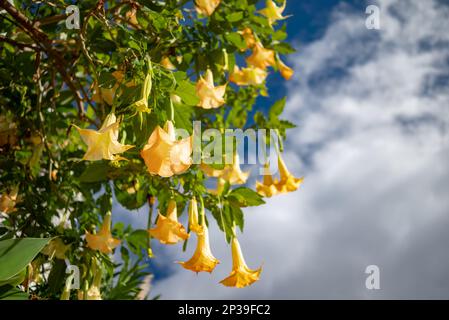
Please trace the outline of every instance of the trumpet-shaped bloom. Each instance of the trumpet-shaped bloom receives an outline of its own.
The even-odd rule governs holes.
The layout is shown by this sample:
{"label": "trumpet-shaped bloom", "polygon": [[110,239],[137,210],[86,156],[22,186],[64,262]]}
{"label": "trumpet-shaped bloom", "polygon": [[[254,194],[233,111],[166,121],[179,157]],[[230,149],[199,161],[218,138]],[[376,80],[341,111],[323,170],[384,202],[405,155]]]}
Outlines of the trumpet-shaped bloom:
{"label": "trumpet-shaped bloom", "polygon": [[141,98],[137,101],[132,104],[130,107],[135,108],[136,112],[141,112],[150,113],[151,111],[149,107],[148,100],[151,92],[152,86],[152,78],[150,73],[148,73],[145,78],[142,88],[141,94]]}
{"label": "trumpet-shaped bloom", "polygon": [[167,121],[163,129],[159,126],[156,127],[149,138],[148,142],[141,151],[141,156],[144,160],[150,174],[158,175],[164,177],[170,177],[176,174],[180,174],[186,171],[191,165],[192,161],[191,157],[192,149],[192,136],[180,140],[176,140],[175,129],[171,121]]}
{"label": "trumpet-shaped bloom", "polygon": [[249,269],[244,259],[238,240],[234,237],[232,240],[232,253],[233,265],[231,274],[226,278],[219,282],[226,286],[233,287],[242,288],[247,286],[259,280],[260,275],[262,268],[255,270]]}
{"label": "trumpet-shaped bloom", "polygon": [[266,70],[255,67],[251,67],[239,69],[237,66],[234,66],[234,69],[230,76],[230,81],[235,83],[240,86],[251,85],[258,85],[262,84],[265,80],[267,76]]}
{"label": "trumpet-shaped bloom", "polygon": [[188,211],[189,213],[189,229],[192,231],[196,233],[201,233],[202,231],[202,227],[199,223],[197,202],[195,197],[193,197],[189,205]]}
{"label": "trumpet-shaped bloom", "polygon": [[125,145],[118,142],[119,124],[114,113],[110,113],[106,118],[99,131],[88,129],[82,129],[76,126],[75,127],[80,134],[83,141],[87,144],[88,148],[82,160],[87,160],[94,161],[103,159],[110,160],[120,160],[125,158],[116,155],[122,153],[135,146],[129,145]]}
{"label": "trumpet-shaped bloom", "polygon": [[211,16],[220,3],[222,1],[220,0],[195,0],[195,5],[196,11],[200,14],[207,16]]}
{"label": "trumpet-shaped bloom", "polygon": [[196,235],[198,239],[196,249],[192,257],[188,261],[184,262],[179,262],[180,265],[189,270],[193,271],[197,273],[202,271],[211,273],[219,262],[213,255],[210,248],[208,230],[206,225],[203,221],[202,227],[202,231]]}
{"label": "trumpet-shaped bloom", "polygon": [[164,244],[176,244],[177,242],[185,240],[189,238],[189,235],[182,224],[178,222],[176,202],[174,200],[170,200],[168,204],[167,213],[166,217],[159,213],[157,222],[155,228],[149,230],[151,236],[157,239]]}
{"label": "trumpet-shaped bloom", "polygon": [[246,44],[247,49],[253,48],[256,43],[256,40],[254,36],[253,31],[248,27],[247,27],[242,30],[238,32],[238,33],[242,35]]}
{"label": "trumpet-shaped bloom", "polygon": [[121,241],[118,239],[113,238],[110,230],[111,226],[111,214],[109,211],[105,216],[100,231],[96,234],[92,234],[86,231],[86,236],[87,246],[92,249],[100,251],[106,254],[111,253],[113,249],[119,245]]}
{"label": "trumpet-shaped bloom", "polygon": [[278,159],[278,166],[280,174],[280,179],[279,181],[276,185],[280,193],[292,192],[298,189],[299,185],[303,182],[303,178],[297,178],[292,175],[288,170],[283,160],[279,154]]}
{"label": "trumpet-shaped bloom", "polygon": [[160,64],[165,68],[169,70],[176,70],[176,67],[175,67],[167,56],[164,56],[161,60]]}
{"label": "trumpet-shaped bloom", "polygon": [[256,181],[256,191],[261,195],[265,197],[271,197],[279,193],[279,191],[276,185],[276,182],[274,181],[269,169],[269,163],[267,162],[264,167],[264,173],[263,182]]}
{"label": "trumpet-shaped bloom", "polygon": [[274,51],[269,49],[264,48],[262,44],[258,41],[253,48],[252,54],[247,58],[246,57],[246,62],[250,65],[251,65],[257,68],[265,70],[268,66],[273,66],[276,64]]}
{"label": "trumpet-shaped bloom", "polygon": [[113,87],[109,88],[99,88],[97,84],[95,82],[94,86],[95,90],[92,100],[98,103],[105,102],[109,105],[112,105],[115,97],[116,92],[124,78],[123,72],[119,71],[113,71],[112,76],[117,80]]}
{"label": "trumpet-shaped bloom", "polygon": [[266,0],[266,6],[263,10],[258,11],[267,18],[270,25],[279,20],[282,20],[288,18],[288,16],[283,16],[282,14],[285,9],[286,5],[286,0],[284,0],[283,5],[279,7],[275,4],[273,0]]}
{"label": "trumpet-shaped bloom", "polygon": [[245,184],[249,176],[250,172],[243,172],[240,167],[239,154],[236,152],[233,157],[233,162],[231,166],[226,167],[221,177],[223,179],[227,181],[232,185],[239,184]]}
{"label": "trumpet-shaped bloom", "polygon": [[127,21],[133,25],[137,25],[139,24],[137,18],[137,12],[136,8],[133,7],[132,9],[126,12],[125,17]]}
{"label": "trumpet-shaped bloom", "polygon": [[51,240],[50,243],[45,246],[41,252],[42,253],[50,257],[55,257],[59,259],[64,260],[66,257],[66,253],[69,249],[71,245],[65,245],[61,238],[58,238]]}
{"label": "trumpet-shaped bloom", "polygon": [[224,96],[226,88],[226,84],[216,87],[214,86],[213,75],[212,71],[208,69],[206,72],[205,79],[201,76],[196,85],[196,93],[200,100],[198,106],[206,109],[217,108],[221,106],[225,103]]}
{"label": "trumpet-shaped bloom", "polygon": [[16,186],[8,193],[3,193],[0,197],[0,212],[2,212],[8,214],[16,211],[17,210],[15,207],[17,203],[18,201],[19,203],[18,194],[18,186]]}
{"label": "trumpet-shaped bloom", "polygon": [[289,80],[290,80],[294,73],[293,69],[292,69],[286,65],[279,59],[277,65],[281,74],[284,79]]}

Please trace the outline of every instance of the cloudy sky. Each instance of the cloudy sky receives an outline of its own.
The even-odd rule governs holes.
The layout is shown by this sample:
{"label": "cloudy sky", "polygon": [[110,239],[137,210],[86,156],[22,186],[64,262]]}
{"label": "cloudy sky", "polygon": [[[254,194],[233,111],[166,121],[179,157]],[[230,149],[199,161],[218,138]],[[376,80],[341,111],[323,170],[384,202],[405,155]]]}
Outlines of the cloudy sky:
{"label": "cloudy sky", "polygon": [[[377,2],[381,10],[381,30],[365,29],[365,7],[374,2],[316,1],[315,7],[307,1],[290,1],[287,11],[292,15],[289,25],[298,53],[291,56],[289,62],[296,69],[295,78],[281,88],[271,87],[272,98],[285,93],[288,97],[286,116],[299,126],[289,132],[285,158],[293,174],[305,177],[305,184],[297,192],[272,198],[263,206],[246,210],[245,232],[239,237],[247,263],[253,268],[263,265],[261,280],[248,288],[232,290],[217,283],[231,271],[230,249],[215,224],[211,224],[211,244],[214,254],[222,261],[212,274],[195,274],[176,265],[174,261],[190,259],[195,243],[190,243],[187,252],[182,253],[179,247],[156,247],[157,258],[151,262],[159,277],[153,284],[153,295],[162,294],[162,299],[317,298],[365,299],[388,298],[449,298],[449,89],[449,7],[442,1],[385,0]],[[375,264],[380,268],[380,290],[367,290],[365,286],[365,267]],[[140,225],[146,219],[144,210],[132,213],[135,225]]]}

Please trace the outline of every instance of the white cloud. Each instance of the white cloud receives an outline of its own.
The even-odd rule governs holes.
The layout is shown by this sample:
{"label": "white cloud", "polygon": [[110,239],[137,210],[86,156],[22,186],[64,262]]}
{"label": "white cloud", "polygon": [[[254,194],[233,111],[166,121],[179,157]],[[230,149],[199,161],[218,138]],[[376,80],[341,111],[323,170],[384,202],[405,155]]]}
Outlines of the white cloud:
{"label": "white cloud", "polygon": [[[303,47],[292,60],[297,71],[289,90],[288,117],[300,125],[291,133],[285,157],[293,173],[307,176],[303,188],[297,192],[269,199],[266,206],[246,210],[246,225],[244,234],[240,236],[243,251],[250,267],[264,266],[260,281],[246,289],[230,289],[217,284],[231,269],[230,250],[215,226],[211,229],[212,250],[222,262],[212,274],[194,274],[179,267],[173,275],[154,284],[153,293],[161,293],[163,298],[187,299],[208,298],[449,298],[449,254],[447,250],[449,219],[449,165],[449,111],[449,94],[446,87],[438,85],[448,77],[449,7],[438,6],[436,1],[390,1],[382,1],[381,31],[364,29],[364,12],[353,12],[341,5],[323,37]],[[365,266],[376,263],[381,269],[381,291],[365,290]],[[193,240],[187,253],[180,253],[180,247],[170,248],[168,254],[173,261],[188,259],[194,248]]]}

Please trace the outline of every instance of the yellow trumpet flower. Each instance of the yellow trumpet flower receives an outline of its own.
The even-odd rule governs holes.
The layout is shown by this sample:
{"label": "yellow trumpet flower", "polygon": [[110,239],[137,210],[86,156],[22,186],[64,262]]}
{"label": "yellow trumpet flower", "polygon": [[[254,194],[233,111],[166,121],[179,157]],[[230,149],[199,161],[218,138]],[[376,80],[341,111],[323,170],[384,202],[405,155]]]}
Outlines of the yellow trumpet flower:
{"label": "yellow trumpet flower", "polygon": [[237,32],[242,35],[246,44],[247,49],[253,48],[256,43],[256,39],[254,35],[252,30],[248,27],[247,27],[240,31]]}
{"label": "yellow trumpet flower", "polygon": [[113,249],[119,245],[121,241],[118,239],[113,238],[110,230],[111,226],[111,212],[108,212],[105,216],[101,227],[99,232],[95,234],[92,234],[86,231],[86,236],[87,246],[92,249],[100,251],[106,254],[111,253]]}
{"label": "yellow trumpet flower", "polygon": [[238,66],[234,66],[234,69],[230,76],[230,81],[235,83],[240,86],[253,85],[258,85],[262,84],[265,80],[267,76],[267,72],[263,69],[255,67],[251,67],[239,69]]}
{"label": "yellow trumpet flower", "polygon": [[286,65],[279,59],[278,60],[277,65],[281,74],[284,79],[289,80],[290,80],[294,73],[293,69],[292,69]]}
{"label": "yellow trumpet flower", "polygon": [[18,209],[14,208],[19,201],[18,194],[18,186],[16,186],[12,188],[12,190],[8,193],[3,193],[0,197],[0,212],[7,214],[14,212]]}
{"label": "yellow trumpet flower", "polygon": [[224,96],[227,84],[215,87],[214,85],[213,76],[212,70],[208,69],[205,75],[205,79],[200,76],[200,78],[197,82],[196,87],[196,93],[200,100],[198,106],[206,109],[217,108],[221,106],[225,103]]}
{"label": "yellow trumpet flower", "polygon": [[200,272],[207,272],[211,273],[219,262],[219,260],[214,257],[211,251],[209,241],[208,229],[203,219],[202,227],[202,231],[196,235],[198,239],[196,249],[192,257],[188,261],[184,262],[179,262],[180,265],[186,269],[197,273]]}
{"label": "yellow trumpet flower", "polygon": [[182,224],[178,222],[176,202],[174,200],[170,200],[168,204],[167,213],[165,217],[158,212],[158,219],[155,228],[149,230],[151,236],[159,240],[163,244],[176,244],[177,242],[185,240],[189,238],[189,235]]}
{"label": "yellow trumpet flower", "polygon": [[274,23],[279,20],[282,20],[288,18],[288,16],[283,16],[282,14],[285,9],[286,5],[286,0],[283,1],[283,5],[279,7],[275,4],[273,0],[266,0],[266,7],[258,12],[267,17],[270,26]]}
{"label": "yellow trumpet flower", "polygon": [[207,16],[211,16],[220,3],[222,1],[220,0],[195,0],[195,5],[196,11],[200,14]]}
{"label": "yellow trumpet flower", "polygon": [[263,182],[256,181],[256,191],[261,195],[265,197],[271,197],[280,193],[276,185],[275,181],[274,181],[269,169],[269,163],[267,162],[264,167],[264,173]]}
{"label": "yellow trumpet flower", "polygon": [[279,182],[277,182],[276,186],[280,193],[285,193],[294,191],[298,189],[299,185],[303,182],[304,178],[297,178],[292,175],[288,170],[283,160],[279,154],[278,159],[278,166],[280,175],[280,179]]}
{"label": "yellow trumpet flower", "polygon": [[223,179],[227,181],[232,185],[239,184],[245,184],[249,176],[250,172],[243,172],[240,167],[240,164],[238,152],[236,152],[233,156],[233,163],[225,169],[221,177]]}
{"label": "yellow trumpet flower", "polygon": [[189,229],[194,232],[197,233],[201,233],[202,231],[202,227],[199,223],[198,216],[198,211],[197,202],[195,197],[193,197],[190,202],[188,210],[189,214]]}
{"label": "yellow trumpet flower", "polygon": [[165,56],[161,59],[160,63],[162,66],[168,70],[172,70],[170,71],[176,70],[176,67],[175,67],[167,56]]}
{"label": "yellow trumpet flower", "polygon": [[66,252],[70,249],[70,245],[65,245],[61,238],[58,238],[51,240],[50,243],[45,246],[41,252],[42,253],[52,258],[53,256],[59,259],[64,260],[66,257]]}
{"label": "yellow trumpet flower", "polygon": [[248,268],[245,261],[238,241],[235,236],[232,240],[232,253],[233,265],[231,274],[226,278],[219,282],[226,286],[233,287],[242,288],[247,286],[259,280],[262,269],[261,267],[256,270],[252,270]]}
{"label": "yellow trumpet flower", "polygon": [[136,109],[136,113],[138,112],[142,113],[140,112],[150,113],[151,111],[149,107],[148,100],[151,92],[152,86],[152,78],[150,73],[148,73],[145,78],[142,88],[141,95],[141,99],[140,99],[132,104],[131,107]]}
{"label": "yellow trumpet flower", "polygon": [[114,113],[110,113],[106,118],[99,131],[88,129],[82,129],[76,126],[75,127],[80,134],[83,141],[87,144],[88,148],[82,159],[93,161],[105,159],[108,160],[123,160],[123,157],[116,155],[122,153],[135,146],[129,145],[125,145],[118,142],[119,124]]}
{"label": "yellow trumpet flower", "polygon": [[180,140],[176,140],[175,129],[171,121],[167,121],[163,129],[159,126],[156,127],[149,138],[148,142],[141,151],[141,156],[144,160],[150,174],[157,175],[164,177],[170,177],[176,174],[180,174],[186,171],[191,165],[192,161],[191,157],[192,149],[192,136]]}
{"label": "yellow trumpet flower", "polygon": [[269,49],[265,49],[261,43],[259,42],[258,42],[254,45],[252,54],[247,58],[246,57],[246,62],[250,65],[251,65],[257,68],[265,70],[268,66],[273,66],[276,64],[274,51]]}

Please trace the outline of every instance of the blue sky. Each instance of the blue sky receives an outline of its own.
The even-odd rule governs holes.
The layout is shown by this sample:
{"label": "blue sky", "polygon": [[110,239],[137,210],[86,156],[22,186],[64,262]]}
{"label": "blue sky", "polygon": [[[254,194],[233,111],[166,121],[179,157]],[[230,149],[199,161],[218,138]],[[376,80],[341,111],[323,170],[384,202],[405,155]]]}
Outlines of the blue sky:
{"label": "blue sky", "polygon": [[[246,289],[233,289],[224,287],[217,283],[231,271],[230,249],[215,225],[211,224],[211,245],[213,253],[222,262],[213,273],[196,275],[179,267],[174,262],[189,259],[195,246],[191,242],[184,254],[179,247],[155,246],[157,258],[151,261],[157,276],[152,288],[152,295],[161,294],[165,299],[298,298],[346,299],[409,298],[449,298],[449,253],[447,249],[449,221],[449,124],[447,80],[449,76],[449,8],[440,1],[378,0],[381,10],[381,30],[365,29],[365,7],[375,1],[309,1],[289,0],[286,13],[294,15],[286,21],[290,39],[299,51],[287,59],[296,71],[293,79],[286,82],[273,73],[268,82],[270,98],[259,102],[264,108],[287,94],[286,118],[299,125],[289,133],[284,155],[288,167],[296,176],[305,176],[305,183],[297,192],[268,199],[266,206],[245,209],[245,231],[239,237],[248,265],[253,268],[263,265],[261,280]],[[380,268],[380,290],[368,290],[365,286],[365,267],[373,264]],[[116,219],[129,216],[136,227],[146,220],[146,208],[130,213],[118,207]]]}

